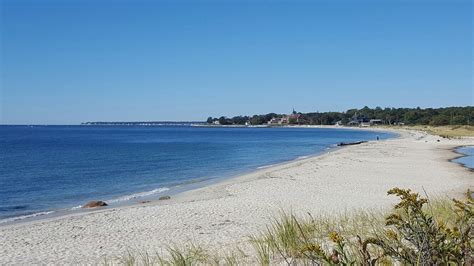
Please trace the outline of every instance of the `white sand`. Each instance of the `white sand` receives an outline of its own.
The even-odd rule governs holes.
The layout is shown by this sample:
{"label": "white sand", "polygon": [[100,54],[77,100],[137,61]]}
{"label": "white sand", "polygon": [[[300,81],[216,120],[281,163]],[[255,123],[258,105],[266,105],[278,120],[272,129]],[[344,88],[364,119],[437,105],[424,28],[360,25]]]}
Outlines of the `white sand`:
{"label": "white sand", "polygon": [[323,155],[265,169],[203,188],[183,193],[171,200],[107,210],[95,211],[84,214],[0,227],[0,264],[71,264],[98,264],[103,256],[122,256],[129,250],[161,251],[168,243],[184,243],[188,241],[213,249],[233,248],[237,244],[245,244],[248,236],[264,228],[268,221],[281,210],[312,214],[340,212],[357,208],[388,208],[397,200],[393,197],[388,197],[385,192],[392,187],[410,188],[421,192],[423,187],[429,195],[459,196],[469,188],[474,189],[474,173],[447,160],[459,156],[449,149],[461,145],[474,145],[474,139],[449,140],[414,132],[405,132],[401,138],[346,147]]}

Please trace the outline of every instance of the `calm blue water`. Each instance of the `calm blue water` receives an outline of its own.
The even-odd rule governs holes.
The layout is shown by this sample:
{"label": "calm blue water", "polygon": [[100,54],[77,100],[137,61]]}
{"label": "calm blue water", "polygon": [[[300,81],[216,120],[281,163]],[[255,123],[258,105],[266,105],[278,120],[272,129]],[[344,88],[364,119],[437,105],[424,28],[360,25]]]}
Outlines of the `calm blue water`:
{"label": "calm blue water", "polygon": [[382,139],[394,136],[387,133],[346,130],[291,128],[217,128],[195,127],[131,127],[55,126],[0,126],[0,219],[30,215],[53,210],[73,208],[90,200],[105,200],[112,204],[123,200],[138,199],[143,200],[143,196],[157,196],[172,192],[176,186],[198,180],[226,177],[253,170],[259,167],[294,159],[298,157],[322,152],[337,143],[364,140],[374,140],[377,135]]}
{"label": "calm blue water", "polygon": [[459,163],[469,168],[474,169],[474,147],[472,146],[465,146],[467,147],[462,147],[457,149],[457,152],[467,155],[459,158],[453,161]]}

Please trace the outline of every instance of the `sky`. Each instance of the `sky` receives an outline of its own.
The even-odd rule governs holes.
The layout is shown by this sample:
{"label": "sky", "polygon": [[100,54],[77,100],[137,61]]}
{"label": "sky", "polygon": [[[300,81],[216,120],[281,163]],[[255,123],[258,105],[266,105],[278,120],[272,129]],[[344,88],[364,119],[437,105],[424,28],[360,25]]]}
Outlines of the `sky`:
{"label": "sky", "polygon": [[75,124],[87,121],[200,121],[209,117],[262,114],[271,112],[288,113],[294,108],[302,112],[327,111],[343,111],[351,108],[374,107],[417,107],[474,106],[472,55],[473,7],[470,0],[393,0],[271,1],[267,0],[175,1],[72,0],[48,1],[0,0],[0,82],[0,124]]}

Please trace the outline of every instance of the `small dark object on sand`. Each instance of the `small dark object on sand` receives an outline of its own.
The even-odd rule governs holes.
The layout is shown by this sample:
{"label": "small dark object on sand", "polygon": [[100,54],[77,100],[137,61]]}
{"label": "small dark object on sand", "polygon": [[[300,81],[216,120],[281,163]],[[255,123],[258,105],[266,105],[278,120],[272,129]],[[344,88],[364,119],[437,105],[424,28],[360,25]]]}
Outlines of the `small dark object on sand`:
{"label": "small dark object on sand", "polygon": [[108,204],[106,202],[102,201],[89,201],[88,203],[81,207],[84,208],[94,208],[99,207],[108,206]]}
{"label": "small dark object on sand", "polygon": [[359,142],[354,142],[346,143],[342,142],[338,144],[338,146],[342,146],[355,145],[364,143],[367,141],[357,141]]}
{"label": "small dark object on sand", "polygon": [[158,199],[160,200],[168,200],[172,198],[169,196],[163,196]]}
{"label": "small dark object on sand", "polygon": [[152,202],[148,200],[144,200],[146,201],[140,201],[139,203],[143,204]]}

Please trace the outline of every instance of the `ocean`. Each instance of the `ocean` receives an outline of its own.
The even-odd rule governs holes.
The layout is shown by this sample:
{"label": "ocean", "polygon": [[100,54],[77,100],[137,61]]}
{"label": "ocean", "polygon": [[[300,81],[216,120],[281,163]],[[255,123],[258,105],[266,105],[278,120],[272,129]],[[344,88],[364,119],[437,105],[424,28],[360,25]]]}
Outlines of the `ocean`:
{"label": "ocean", "polygon": [[390,138],[396,135],[389,133],[345,129],[301,128],[240,128],[173,126],[0,126],[0,224],[22,219],[72,211],[80,211],[80,206],[91,200],[103,200],[112,205],[126,204],[167,195],[271,165],[322,153],[341,142],[349,142]]}

